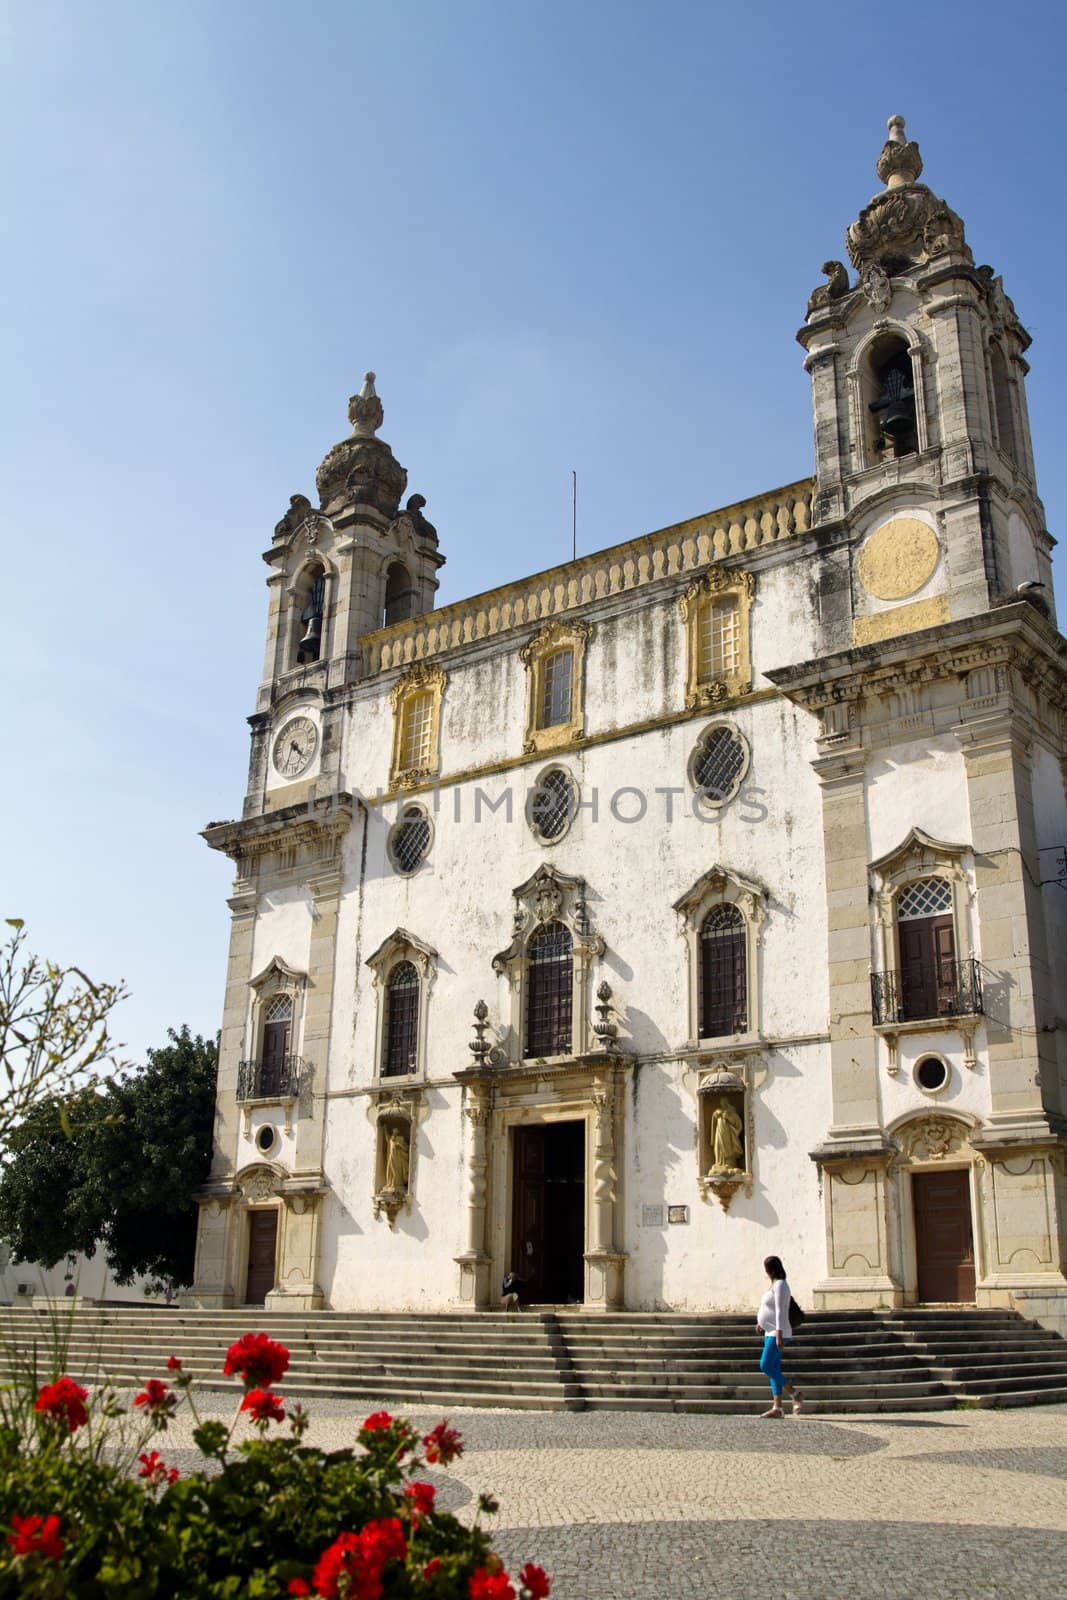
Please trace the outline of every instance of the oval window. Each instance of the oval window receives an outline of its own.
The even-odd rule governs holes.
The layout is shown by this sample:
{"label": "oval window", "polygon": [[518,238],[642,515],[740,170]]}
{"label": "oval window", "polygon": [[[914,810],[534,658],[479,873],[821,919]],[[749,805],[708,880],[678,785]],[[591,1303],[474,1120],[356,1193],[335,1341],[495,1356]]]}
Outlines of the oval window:
{"label": "oval window", "polygon": [[706,730],[699,741],[690,759],[689,776],[693,785],[708,805],[719,806],[728,803],[737,793],[748,770],[750,759],[750,750],[746,739],[736,728],[725,724],[718,724]]}

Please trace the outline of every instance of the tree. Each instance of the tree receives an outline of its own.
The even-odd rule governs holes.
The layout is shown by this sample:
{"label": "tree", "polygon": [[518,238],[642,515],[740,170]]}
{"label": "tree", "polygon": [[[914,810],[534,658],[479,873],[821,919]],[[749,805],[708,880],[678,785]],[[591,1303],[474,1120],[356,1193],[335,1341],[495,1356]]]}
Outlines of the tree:
{"label": "tree", "polygon": [[93,1082],[104,1063],[114,1063],[114,1047],[109,1034],[108,1019],[112,1008],[127,995],[123,984],[95,984],[79,967],[61,967],[27,952],[23,919],[7,918],[7,926],[14,930],[0,949],[0,1156],[8,1145],[12,1132],[33,1108],[51,1098],[67,1096],[78,1086]]}
{"label": "tree", "polygon": [[147,1052],[147,1066],[103,1084],[37,1106],[11,1136],[9,1161],[0,1178],[0,1235],[10,1243],[15,1258],[53,1265],[69,1252],[89,1253],[98,1243],[104,1248],[108,1265],[121,1285],[138,1273],[174,1282],[191,1282],[195,1246],[196,1192],[207,1178],[211,1160],[218,1045],[183,1028],[169,1031],[170,1044]]}

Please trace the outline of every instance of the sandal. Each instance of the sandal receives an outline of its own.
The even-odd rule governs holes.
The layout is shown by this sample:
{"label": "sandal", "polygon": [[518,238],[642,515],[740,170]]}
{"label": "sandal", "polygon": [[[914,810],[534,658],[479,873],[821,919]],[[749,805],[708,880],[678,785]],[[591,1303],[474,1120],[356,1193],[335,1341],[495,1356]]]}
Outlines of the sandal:
{"label": "sandal", "polygon": [[761,1419],[782,1418],[784,1413],[781,1407],[772,1407],[771,1409],[761,1414]]}
{"label": "sandal", "polygon": [[805,1409],[803,1393],[798,1389],[794,1389],[792,1403],[792,1414],[795,1416],[802,1414]]}

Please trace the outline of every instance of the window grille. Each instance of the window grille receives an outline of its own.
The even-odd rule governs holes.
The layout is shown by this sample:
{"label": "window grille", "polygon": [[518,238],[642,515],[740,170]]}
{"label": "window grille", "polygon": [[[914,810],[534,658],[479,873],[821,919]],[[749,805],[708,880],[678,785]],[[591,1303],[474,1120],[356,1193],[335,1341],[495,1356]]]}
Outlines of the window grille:
{"label": "window grille", "polygon": [[897,903],[897,920],[903,922],[952,911],[952,891],[950,882],[943,878],[933,877],[921,880],[909,886],[900,896]]}
{"label": "window grille", "polygon": [[431,744],[433,709],[433,691],[422,691],[410,696],[404,703],[402,710],[402,732],[400,754],[400,765],[403,770],[416,770],[428,767],[431,761]]}
{"label": "window grille", "polygon": [[401,819],[391,832],[390,847],[394,863],[400,872],[409,873],[415,871],[427,854],[431,838],[431,830],[429,820],[418,807],[410,807],[405,810]]}
{"label": "window grille", "polygon": [[748,1027],[747,1014],[746,931],[742,914],[732,904],[712,908],[701,928],[700,1036],[705,1039],[744,1032]]}
{"label": "window grille", "polygon": [[264,1022],[290,1021],[292,1017],[292,998],[287,995],[276,995],[269,1002],[264,1014]]}
{"label": "window grille", "polygon": [[540,727],[545,728],[567,723],[571,720],[572,708],[573,653],[569,648],[554,652],[545,658],[542,664],[542,687],[540,713]]}
{"label": "window grille", "polygon": [[382,1076],[409,1074],[417,1069],[419,978],[414,964],[405,961],[398,964],[390,975],[386,991],[385,1046],[382,1070]]}
{"label": "window grille", "polygon": [[564,833],[576,807],[574,789],[568,774],[559,768],[546,774],[531,797],[529,818],[532,829],[540,838],[553,841]]}
{"label": "window grille", "polygon": [[526,1058],[570,1054],[572,1049],[572,998],[573,986],[572,941],[568,929],[560,923],[550,923],[532,935],[527,946],[527,997]]}
{"label": "window grille", "polygon": [[733,728],[717,727],[700,744],[692,770],[696,786],[711,801],[720,803],[731,798],[738,788],[747,765],[748,751],[745,739]]}
{"label": "window grille", "polygon": [[708,602],[700,611],[698,629],[698,680],[703,683],[726,679],[739,674],[741,645],[739,608],[735,600],[721,599]]}

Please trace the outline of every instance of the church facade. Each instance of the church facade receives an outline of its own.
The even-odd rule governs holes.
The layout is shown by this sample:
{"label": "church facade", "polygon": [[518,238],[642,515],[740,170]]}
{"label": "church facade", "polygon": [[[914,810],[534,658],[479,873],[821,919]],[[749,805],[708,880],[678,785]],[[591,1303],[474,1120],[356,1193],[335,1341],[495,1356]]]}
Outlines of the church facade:
{"label": "church facade", "polygon": [[243,815],[204,832],[235,864],[213,1171],[201,1199],[194,1305],[301,1309],[489,1308],[511,1270],[528,1301],[610,1308],[747,1309],[761,1287],[764,1254],[783,1255],[798,1294],[830,1309],[940,1302],[1012,1305],[1056,1320],[1067,1306],[1067,645],[1055,627],[1049,537],[1036,487],[1025,396],[1027,335],[992,268],[975,265],[960,218],[921,181],[921,155],[895,117],[877,165],[883,187],[846,232],[851,268],[829,261],[800,332],[816,424],[814,476],[437,610],[438,538],[386,442],[373,374],[350,404],[351,435],[329,451],[317,474],[318,504],[295,495],[269,546],[267,645]]}

